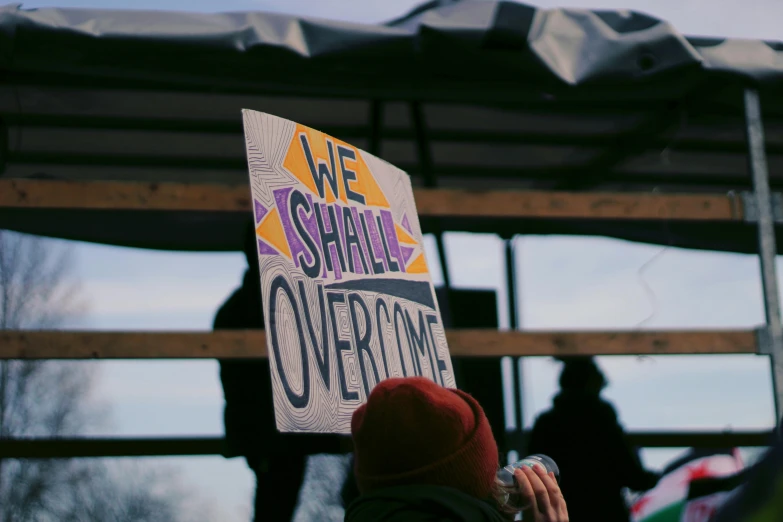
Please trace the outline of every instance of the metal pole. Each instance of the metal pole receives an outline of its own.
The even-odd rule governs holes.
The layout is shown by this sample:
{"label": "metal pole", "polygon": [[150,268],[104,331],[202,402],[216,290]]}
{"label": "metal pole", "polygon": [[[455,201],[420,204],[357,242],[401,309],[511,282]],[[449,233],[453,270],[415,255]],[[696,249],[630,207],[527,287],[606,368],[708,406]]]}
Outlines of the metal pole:
{"label": "metal pole", "polygon": [[524,415],[525,411],[524,396],[525,398],[524,385],[524,358],[521,357],[517,359],[517,364],[515,365],[517,374],[517,390],[519,423],[517,424],[522,435],[525,447],[527,446],[527,442],[525,439],[525,419]]}
{"label": "metal pole", "polygon": [[505,245],[506,269],[506,277],[508,301],[509,321],[510,330],[517,330],[518,316],[517,318],[515,267],[514,236],[504,241]]}
{"label": "metal pole", "polygon": [[771,357],[772,374],[775,397],[776,420],[780,415],[780,408],[783,403],[783,327],[781,320],[776,263],[776,241],[774,225],[774,218],[765,149],[765,141],[759,95],[755,89],[746,89],[744,93],[745,117],[749,156],[749,166],[752,176],[758,215],[758,236],[760,263],[769,346],[768,352]]}
{"label": "metal pole", "polygon": [[[435,235],[440,264],[445,288],[446,288],[447,292],[451,289],[450,277],[448,267],[448,262],[445,247],[445,243],[442,232],[438,231]],[[447,293],[446,299],[448,299],[448,295]]]}
{"label": "metal pole", "polygon": [[[506,277],[508,301],[509,321],[510,330],[517,330],[519,327],[519,319],[517,299],[515,241],[515,235],[505,241]],[[522,358],[512,358],[511,372],[512,386],[514,391],[513,400],[515,404],[516,428],[520,435],[524,433],[524,424],[523,383]],[[522,448],[517,448],[517,450],[522,450]]]}

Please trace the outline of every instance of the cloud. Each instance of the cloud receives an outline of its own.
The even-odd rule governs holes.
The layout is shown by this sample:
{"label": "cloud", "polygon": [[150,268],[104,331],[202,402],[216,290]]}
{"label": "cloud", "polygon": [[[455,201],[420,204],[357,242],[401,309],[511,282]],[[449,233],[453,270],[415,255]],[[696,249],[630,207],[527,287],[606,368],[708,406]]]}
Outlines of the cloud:
{"label": "cloud", "polygon": [[222,391],[218,375],[219,371],[216,360],[196,360],[192,361],[101,361],[103,373],[102,384],[103,389],[129,400],[157,400],[179,402],[190,402],[196,404],[223,404]]}
{"label": "cloud", "polygon": [[[521,284],[523,291],[522,310],[525,326],[532,329],[619,328],[633,328],[653,314],[645,328],[723,328],[750,327],[763,322],[763,314],[757,260],[752,256],[670,249],[640,276],[639,269],[661,249],[655,247],[599,238],[525,238],[522,243],[520,264]],[[645,290],[645,283],[652,293],[651,297]]]}
{"label": "cloud", "polygon": [[349,0],[224,0],[218,2],[211,0],[55,0],[28,0],[23,2],[26,8],[50,7],[53,3],[59,7],[78,8],[98,8],[203,12],[260,11],[339,21],[347,21],[363,23],[379,23],[398,17],[420,3],[422,0],[395,0],[358,2]]}
{"label": "cloud", "polygon": [[241,253],[187,253],[152,251],[73,242],[72,244],[82,284],[81,291],[90,306],[91,316],[96,317],[155,315],[160,317],[186,313],[214,312],[217,308],[239,284],[246,268],[246,261]]}
{"label": "cloud", "polygon": [[216,310],[227,298],[237,285],[228,280],[197,282],[191,279],[152,276],[142,283],[137,279],[106,281],[87,281],[83,286],[83,290],[90,304],[90,309],[99,316],[149,314],[176,314],[200,312],[204,310]]}
{"label": "cloud", "polygon": [[[651,362],[631,357],[601,357],[598,362],[606,374],[610,384],[604,395],[615,404],[622,420],[630,429],[721,429],[730,425],[737,429],[766,429],[774,424],[774,412],[769,364],[763,357],[739,356],[708,356],[658,357]],[[529,426],[536,414],[550,407],[551,400],[557,392],[557,381],[561,365],[547,358],[538,357],[525,360],[526,404],[526,422]]]}
{"label": "cloud", "polygon": [[[654,310],[656,314],[643,327],[647,329],[746,328],[764,322],[757,259],[749,256],[669,249],[646,269],[643,278],[655,296],[651,300],[639,279],[639,268],[661,251],[659,247],[598,238],[528,237],[522,239],[520,263],[523,323],[526,328],[548,330],[593,329],[634,329]],[[768,428],[775,422],[769,364],[765,357],[746,355],[711,355],[707,356],[605,357],[598,359],[611,383],[605,395],[615,403],[622,419],[631,429],[721,429],[728,425],[744,429]],[[557,390],[558,365],[546,358],[530,358],[525,361],[526,423],[548,406]]]}

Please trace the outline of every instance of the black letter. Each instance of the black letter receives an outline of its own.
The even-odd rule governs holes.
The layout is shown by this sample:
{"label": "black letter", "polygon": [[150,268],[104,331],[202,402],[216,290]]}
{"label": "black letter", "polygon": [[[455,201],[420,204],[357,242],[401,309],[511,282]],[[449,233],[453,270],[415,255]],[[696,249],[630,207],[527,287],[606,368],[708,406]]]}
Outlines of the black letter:
{"label": "black letter", "polygon": [[318,249],[309,233],[301,223],[298,208],[301,207],[309,214],[311,210],[311,206],[305,197],[301,192],[295,190],[291,192],[290,201],[293,222],[298,233],[313,257],[313,264],[308,266],[305,262],[305,257],[303,253],[299,253],[299,262],[302,267],[305,274],[312,279],[316,278],[320,275],[321,265],[320,255]]}
{"label": "black letter", "polygon": [[[369,397],[371,391],[366,374],[364,355],[365,352],[369,358],[370,364],[372,368],[376,385],[380,382],[377,366],[373,356],[370,344],[370,340],[372,335],[372,327],[369,310],[359,294],[355,293],[348,294],[349,309],[352,322],[354,338],[357,349],[357,354],[365,391],[367,397]],[[364,316],[365,328],[365,332],[362,337],[359,327],[356,306],[361,308]]]}
{"label": "black letter", "polygon": [[342,171],[343,182],[346,193],[347,199],[363,204],[365,204],[365,198],[360,194],[353,192],[349,186],[349,181],[356,181],[356,173],[346,168],[344,161],[347,158],[352,161],[356,161],[356,157],[355,152],[351,149],[338,145],[337,147],[340,166]]}
{"label": "black letter", "polygon": [[316,186],[318,193],[321,198],[325,198],[324,181],[324,177],[328,181],[333,193],[336,198],[339,198],[339,190],[334,155],[333,145],[330,140],[326,140],[331,168],[324,163],[319,162],[318,166],[316,167],[306,135],[302,133],[300,136],[300,140],[305,157],[310,171]]}
{"label": "black letter", "polygon": [[331,254],[328,247],[331,242],[335,244],[341,271],[345,273],[345,259],[338,228],[337,221],[333,207],[329,205],[326,206],[329,217],[331,232],[327,233],[325,230],[320,203],[315,203],[315,211],[325,260],[328,271],[334,271],[333,267]]}
{"label": "black letter", "polygon": [[381,326],[381,317],[380,312],[382,308],[386,316],[387,323],[390,322],[388,308],[385,302],[382,298],[378,297],[376,300],[376,318],[377,328],[380,346],[385,373],[387,378],[391,376],[389,371],[385,349],[385,345],[383,335],[384,330]]}
{"label": "black letter", "polygon": [[394,328],[397,339],[398,348],[401,364],[403,371],[403,375],[407,378],[402,348],[401,346],[398,325],[398,318],[402,318],[402,322],[406,333],[406,339],[408,343],[411,354],[414,375],[422,375],[417,370],[417,362],[415,354],[413,353],[410,339],[402,308],[398,302],[395,302],[393,307],[394,323]]}
{"label": "black letter", "polygon": [[[302,330],[301,318],[295,301],[293,292],[288,282],[283,275],[278,275],[272,282],[270,291],[269,318],[272,350],[275,358],[275,365],[287,398],[293,407],[299,409],[307,407],[310,397],[310,389],[308,359],[304,334]],[[301,395],[297,395],[291,387],[286,377],[280,351],[276,317],[278,294],[282,290],[291,305],[299,339],[301,353],[303,377],[302,382],[303,389]]]}
{"label": "black letter", "polygon": [[336,352],[339,378],[340,378],[341,392],[343,400],[358,400],[359,396],[357,392],[352,392],[348,390],[347,386],[342,355],[342,351],[351,351],[351,346],[350,342],[344,340],[339,337],[339,333],[334,303],[345,303],[345,294],[333,292],[327,292],[327,300],[330,311],[332,329]]}
{"label": "black letter", "polygon": [[409,312],[406,309],[405,314],[412,346],[418,349],[422,356],[427,357],[429,354],[430,362],[430,366],[434,382],[437,382],[437,372],[433,358],[429,348],[429,340],[425,323],[424,315],[421,310],[418,311],[419,325],[419,333],[417,334],[416,326],[411,319]]}
{"label": "black letter", "polygon": [[324,305],[324,293],[322,284],[317,285],[321,327],[321,347],[319,347],[308,304],[309,300],[306,295],[304,282],[299,279],[298,284],[299,293],[304,313],[305,320],[318,367],[323,381],[328,391],[330,388],[330,358],[328,354],[329,348],[325,306]]}
{"label": "black letter", "polygon": [[385,271],[383,263],[378,261],[377,260],[369,235],[366,222],[365,215],[362,213],[359,214],[362,226],[364,238],[367,245],[369,255],[374,274],[383,274]]}
{"label": "black letter", "polygon": [[378,231],[381,238],[384,250],[385,256],[387,260],[390,272],[399,272],[400,270],[398,264],[392,259],[390,255],[386,238],[382,223],[380,216],[376,217],[378,227]]}
{"label": "black letter", "polygon": [[357,232],[356,225],[349,207],[343,207],[343,217],[345,232],[346,254],[348,258],[348,262],[349,272],[353,273],[357,273],[354,264],[354,259],[352,246],[355,246],[360,258],[361,263],[365,274],[369,274],[368,266],[365,259]]}
{"label": "black letter", "polygon": [[431,314],[426,316],[431,343],[432,350],[434,353],[435,358],[437,362],[438,375],[440,379],[442,386],[445,386],[445,381],[443,378],[442,372],[444,372],[448,369],[444,361],[438,356],[436,343],[434,339],[434,335],[432,331],[432,324],[438,324],[438,320],[437,315]]}

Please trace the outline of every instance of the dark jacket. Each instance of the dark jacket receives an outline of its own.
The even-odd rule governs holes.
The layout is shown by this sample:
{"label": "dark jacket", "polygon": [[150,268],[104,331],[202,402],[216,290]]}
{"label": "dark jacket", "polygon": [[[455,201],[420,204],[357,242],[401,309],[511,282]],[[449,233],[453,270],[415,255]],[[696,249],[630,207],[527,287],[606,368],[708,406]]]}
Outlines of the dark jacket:
{"label": "dark jacket", "polygon": [[[340,449],[340,438],[334,435],[283,433],[277,432],[273,405],[270,366],[267,359],[220,360],[220,373],[225,399],[224,420],[225,424],[226,456],[244,456],[249,466],[256,474],[255,520],[291,520],[297,503],[298,494],[305,475],[307,455],[321,453],[338,453]],[[263,329],[264,325],[258,264],[254,260],[245,275],[242,286],[234,292],[218,311],[214,323],[214,329]]]}
{"label": "dark jacket", "polygon": [[642,491],[653,488],[659,476],[645,471],[636,452],[630,445],[618,421],[614,408],[597,395],[568,392],[563,392],[555,398],[553,408],[538,417],[532,432],[528,453],[543,453],[554,459],[560,470],[562,491],[568,507],[570,521],[575,522],[599,520],[603,522],[628,522],[629,512],[621,490],[626,487],[636,491]]}
{"label": "dark jacket", "polygon": [[407,486],[388,488],[363,495],[351,504],[346,513],[345,522],[505,522],[509,521],[499,511],[488,502],[482,501],[455,489],[441,486],[412,485]]}
{"label": "dark jacket", "polygon": [[[264,443],[276,438],[275,420],[271,395],[272,387],[268,360],[220,360],[220,376],[224,391],[225,401],[224,418],[227,456],[261,457],[266,448]],[[214,330],[227,329],[231,330],[264,329],[264,321],[261,302],[261,293],[257,270],[248,270],[245,274],[242,286],[233,293],[217,312],[214,322]]]}
{"label": "dark jacket", "polygon": [[761,460],[743,474],[747,481],[742,487],[734,492],[720,509],[715,517],[713,522],[778,522],[783,520],[783,440],[779,440],[767,453]]}

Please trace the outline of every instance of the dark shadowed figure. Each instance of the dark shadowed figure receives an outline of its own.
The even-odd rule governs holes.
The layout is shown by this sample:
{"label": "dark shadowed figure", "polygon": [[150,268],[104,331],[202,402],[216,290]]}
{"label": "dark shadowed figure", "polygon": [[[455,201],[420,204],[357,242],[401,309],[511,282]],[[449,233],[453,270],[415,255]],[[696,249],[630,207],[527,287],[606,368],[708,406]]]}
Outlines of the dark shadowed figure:
{"label": "dark shadowed figure", "polygon": [[655,486],[659,476],[644,469],[636,451],[629,443],[612,405],[600,397],[601,391],[607,384],[603,375],[591,358],[564,359],[564,367],[560,377],[561,392],[553,399],[553,407],[538,418],[532,432],[528,453],[543,453],[553,458],[560,468],[562,492],[568,505],[571,522],[628,522],[629,513],[622,491],[626,487],[636,491],[645,491]]}
{"label": "dark shadowed figure", "polygon": [[[340,452],[340,437],[333,435],[282,434],[276,431],[269,360],[245,360],[220,360],[220,374],[225,400],[224,416],[226,445],[225,453],[228,457],[243,456],[256,475],[255,520],[269,522],[289,522],[296,507],[299,491],[304,479],[307,455]],[[219,309],[214,321],[214,329],[263,329],[264,325],[257,254],[254,229],[251,224],[245,235],[245,252],[249,266],[242,284]]]}
{"label": "dark shadowed figure", "polygon": [[739,475],[743,482],[741,486],[731,494],[711,520],[715,522],[778,522],[783,519],[783,418],[778,425],[777,436],[763,457],[751,467],[742,471]]}

